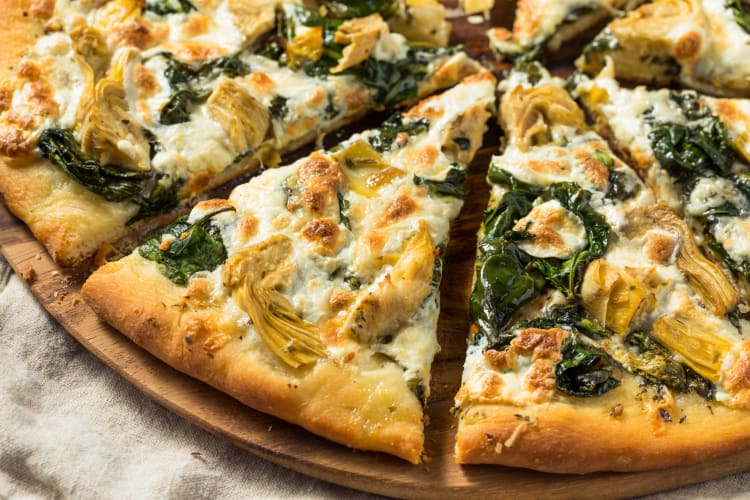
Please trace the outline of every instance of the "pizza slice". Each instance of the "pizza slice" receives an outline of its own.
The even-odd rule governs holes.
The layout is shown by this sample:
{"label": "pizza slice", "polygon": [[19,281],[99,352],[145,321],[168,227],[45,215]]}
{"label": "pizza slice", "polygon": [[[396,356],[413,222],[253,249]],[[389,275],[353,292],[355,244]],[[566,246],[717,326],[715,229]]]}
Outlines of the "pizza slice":
{"label": "pizza slice", "polygon": [[[750,274],[750,191],[748,184],[750,172],[750,100],[703,96],[694,91],[650,90],[643,87],[623,88],[613,79],[611,66],[595,79],[582,78],[577,81],[577,92],[587,109],[597,121],[597,126],[636,168],[660,200],[676,210],[700,236],[703,248],[713,260],[724,265],[739,287],[747,293]],[[741,299],[741,310],[734,311],[735,321],[748,331],[744,315],[749,304],[745,293]]]}
{"label": "pizza slice", "polygon": [[456,397],[455,411],[459,419],[456,448],[458,463],[493,463],[561,473],[581,473],[602,470],[629,471],[659,468],[705,460],[750,446],[750,344],[733,319],[743,293],[698,249],[693,231],[674,209],[656,201],[653,192],[610,148],[605,140],[586,125],[584,114],[557,80],[549,79],[539,67],[534,73],[512,75],[501,99],[501,123],[508,139],[503,154],[493,158],[488,174],[493,193],[479,235],[475,283],[470,302],[471,330],[461,387]]}
{"label": "pizza slice", "polygon": [[[396,106],[453,84],[480,67],[459,48],[442,49],[415,45],[391,30],[378,14],[346,20],[325,17],[296,4],[283,4],[275,13],[276,30],[284,33],[258,40],[258,53],[243,51],[233,54],[198,35],[191,38],[191,47],[206,46],[209,50],[167,52],[172,39],[146,50],[112,42],[93,24],[82,24],[83,32],[47,29],[39,16],[12,14],[13,26],[6,31],[12,51],[4,53],[0,108],[0,189],[9,208],[26,223],[59,264],[72,265],[80,262],[104,245],[132,232],[142,220],[162,213],[238,175],[277,162],[280,155],[355,120],[371,109]],[[21,4],[14,5],[17,11],[33,13]]]}
{"label": "pizza slice", "polygon": [[494,28],[488,31],[489,44],[501,57],[511,59],[540,60],[546,52],[557,52],[565,42],[575,39],[588,30],[602,24],[624,10],[631,9],[640,2],[635,0],[522,0],[517,3],[512,31],[505,28]]}
{"label": "pizza slice", "polygon": [[424,100],[405,113],[395,115],[377,129],[358,134],[327,151],[318,151],[287,166],[268,170],[235,189],[228,200],[207,200],[124,259],[106,264],[92,274],[81,290],[84,298],[103,319],[166,363],[231,395],[250,406],[299,425],[319,435],[354,448],[387,452],[416,464],[423,451],[423,409],[429,395],[430,365],[439,348],[436,335],[442,259],[450,224],[461,208],[466,167],[482,141],[486,120],[494,109],[495,78],[482,71],[441,95]]}
{"label": "pizza slice", "polygon": [[618,78],[640,83],[663,86],[678,84],[716,95],[741,97],[750,96],[750,9],[745,1],[691,0],[656,0],[642,6],[609,24],[584,51],[577,65],[591,75],[598,73],[605,64],[606,56],[614,61]]}

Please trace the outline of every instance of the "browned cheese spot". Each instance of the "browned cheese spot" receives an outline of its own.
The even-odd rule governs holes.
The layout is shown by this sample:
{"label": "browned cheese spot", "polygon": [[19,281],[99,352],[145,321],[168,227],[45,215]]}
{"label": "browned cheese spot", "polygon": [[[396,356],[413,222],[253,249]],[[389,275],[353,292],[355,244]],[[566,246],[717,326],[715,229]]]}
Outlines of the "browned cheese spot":
{"label": "browned cheese spot", "polygon": [[338,224],[334,220],[327,218],[309,221],[303,228],[301,233],[310,241],[317,243],[320,252],[326,255],[332,255],[338,250],[339,242],[338,236],[339,232]]}
{"label": "browned cheese spot", "polygon": [[384,212],[379,219],[376,224],[377,227],[385,227],[412,214],[417,208],[416,202],[406,193],[402,193],[390,201],[385,208]]}

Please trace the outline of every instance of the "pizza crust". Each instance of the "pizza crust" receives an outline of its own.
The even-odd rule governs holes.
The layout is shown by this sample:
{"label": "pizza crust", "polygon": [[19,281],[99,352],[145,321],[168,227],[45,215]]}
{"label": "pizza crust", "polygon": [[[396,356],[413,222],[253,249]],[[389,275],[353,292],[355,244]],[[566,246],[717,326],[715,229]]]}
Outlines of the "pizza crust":
{"label": "pizza crust", "polygon": [[[423,446],[422,408],[403,380],[402,370],[396,366],[370,374],[353,363],[342,363],[329,359],[320,361],[308,368],[293,369],[279,362],[262,343],[239,337],[222,338],[222,327],[196,336],[196,320],[181,313],[181,307],[170,306],[181,302],[186,289],[173,284],[159,273],[156,266],[134,254],[119,261],[107,264],[92,275],[82,288],[82,296],[102,319],[125,334],[139,345],[174,368],[200,380],[234,397],[250,407],[299,425],[317,434],[350,447],[391,453],[412,463],[419,463]],[[201,317],[203,324],[215,324],[209,313]],[[184,339],[188,336],[195,339],[189,343]]]}
{"label": "pizza crust", "polygon": [[674,409],[669,412],[669,422],[647,409],[645,404],[633,398],[640,390],[636,381],[632,379],[606,395],[589,399],[557,399],[548,403],[526,407],[520,407],[504,404],[472,404],[462,412],[456,441],[456,459],[458,463],[487,463],[526,468],[555,473],[588,473],[598,471],[637,471],[691,464],[735,452],[750,446],[750,412],[728,408],[720,404],[709,402],[694,394],[675,396]]}

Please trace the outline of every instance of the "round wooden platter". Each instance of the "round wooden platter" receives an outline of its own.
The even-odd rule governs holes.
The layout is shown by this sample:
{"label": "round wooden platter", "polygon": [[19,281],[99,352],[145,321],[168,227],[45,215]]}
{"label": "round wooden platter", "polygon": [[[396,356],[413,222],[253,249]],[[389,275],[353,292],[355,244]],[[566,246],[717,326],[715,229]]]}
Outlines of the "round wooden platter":
{"label": "round wooden platter", "polygon": [[[231,441],[263,458],[302,473],[355,489],[397,497],[433,497],[459,494],[471,497],[490,495],[511,495],[516,498],[534,498],[552,494],[559,498],[592,498],[606,496],[635,496],[699,482],[750,469],[750,450],[692,466],[638,473],[600,473],[584,475],[557,475],[493,466],[460,466],[454,463],[453,450],[456,423],[450,413],[454,395],[459,386],[468,327],[467,307],[472,277],[476,232],[489,196],[484,180],[490,156],[498,149],[490,145],[477,155],[467,182],[469,193],[462,213],[454,223],[446,256],[441,295],[441,314],[438,333],[442,350],[435,360],[427,413],[430,422],[426,430],[427,463],[415,466],[385,454],[355,451],[320,438],[296,426],[248,408],[230,397],[169,367],[102,322],[80,297],[80,287],[90,270],[90,265],[68,270],[57,266],[24,225],[0,203],[0,251],[46,309],[76,339],[103,362],[160,404],[209,431]],[[454,39],[463,43],[472,54],[492,66],[483,34],[489,24],[462,19],[454,24]],[[498,0],[491,20],[493,25],[509,25],[512,0]],[[488,144],[495,144],[499,129],[490,127]]]}

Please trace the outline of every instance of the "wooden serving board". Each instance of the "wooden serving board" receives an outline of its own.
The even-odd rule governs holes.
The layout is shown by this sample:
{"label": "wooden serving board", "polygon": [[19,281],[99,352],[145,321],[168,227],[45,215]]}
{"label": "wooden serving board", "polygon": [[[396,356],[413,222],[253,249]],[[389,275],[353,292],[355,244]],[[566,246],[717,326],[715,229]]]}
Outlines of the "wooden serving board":
{"label": "wooden serving board", "polygon": [[[65,269],[57,266],[24,225],[0,203],[0,250],[13,268],[27,283],[33,294],[70,334],[107,365],[160,404],[209,431],[231,441],[263,458],[294,470],[344,486],[395,497],[433,497],[459,494],[464,496],[509,495],[515,498],[538,498],[543,495],[554,495],[558,498],[593,498],[603,496],[635,496],[703,481],[750,469],[750,450],[692,466],[639,473],[600,473],[584,475],[556,475],[495,466],[460,466],[454,463],[453,450],[456,423],[449,411],[460,382],[468,322],[467,306],[471,283],[476,232],[487,202],[488,191],[484,179],[489,158],[495,151],[499,130],[495,125],[487,133],[487,147],[478,154],[467,182],[469,193],[463,211],[453,226],[446,256],[441,292],[442,310],[439,325],[439,341],[442,349],[433,366],[432,392],[427,411],[430,423],[426,430],[426,452],[430,459],[428,464],[413,466],[399,459],[383,454],[355,451],[320,438],[298,427],[251,409],[218,391],[169,367],[102,322],[80,297],[80,288],[90,268]],[[471,24],[464,20],[456,23],[455,37],[480,59],[486,56],[487,41],[481,37],[488,24]],[[496,25],[508,24],[507,2],[499,2],[492,19]]]}

